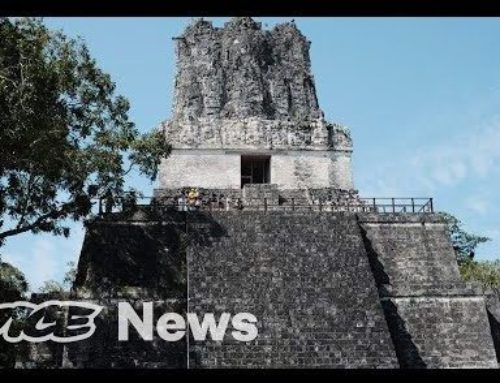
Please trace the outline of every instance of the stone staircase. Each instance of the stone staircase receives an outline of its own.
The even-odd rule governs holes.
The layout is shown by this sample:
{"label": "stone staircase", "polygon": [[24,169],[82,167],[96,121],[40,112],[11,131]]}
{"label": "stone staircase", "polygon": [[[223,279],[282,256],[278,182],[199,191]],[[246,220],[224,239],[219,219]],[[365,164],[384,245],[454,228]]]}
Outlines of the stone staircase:
{"label": "stone staircase", "polygon": [[190,221],[189,232],[192,242],[188,251],[189,295],[189,311],[201,314],[208,312],[249,312],[257,316],[259,334],[256,340],[245,344],[228,339],[221,343],[208,341],[204,342],[191,341],[192,356],[191,361],[193,367],[350,367],[399,367],[354,214],[337,213],[273,212],[254,212],[212,213],[213,223]]}

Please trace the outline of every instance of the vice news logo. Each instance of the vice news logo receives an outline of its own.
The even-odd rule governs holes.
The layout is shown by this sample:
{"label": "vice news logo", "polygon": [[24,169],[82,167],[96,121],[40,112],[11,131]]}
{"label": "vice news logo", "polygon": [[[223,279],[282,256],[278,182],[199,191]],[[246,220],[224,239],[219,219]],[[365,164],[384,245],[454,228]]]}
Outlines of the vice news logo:
{"label": "vice news logo", "polygon": [[[0,304],[0,337],[10,343],[18,343],[24,341],[35,343],[50,341],[58,343],[68,343],[81,341],[90,338],[96,330],[95,320],[105,307],[87,302],[50,300],[39,304],[21,301]],[[186,318],[177,313],[168,312],[159,317],[155,325],[154,321],[153,302],[143,302],[143,309],[140,316],[128,302],[118,302],[118,341],[129,341],[129,330],[132,326],[144,341],[154,341],[155,331],[159,337],[168,342],[175,342],[181,340],[189,330],[195,341],[203,341],[209,338],[216,341],[222,341],[227,334],[230,322],[232,338],[237,341],[246,342],[254,340],[258,334],[256,317],[249,313],[238,313],[233,316],[229,313],[222,313],[217,320],[213,313],[205,313],[201,321],[196,313],[187,313]],[[14,326],[14,314],[21,317],[22,326]],[[54,313],[65,313],[65,318],[61,320],[54,317]]]}

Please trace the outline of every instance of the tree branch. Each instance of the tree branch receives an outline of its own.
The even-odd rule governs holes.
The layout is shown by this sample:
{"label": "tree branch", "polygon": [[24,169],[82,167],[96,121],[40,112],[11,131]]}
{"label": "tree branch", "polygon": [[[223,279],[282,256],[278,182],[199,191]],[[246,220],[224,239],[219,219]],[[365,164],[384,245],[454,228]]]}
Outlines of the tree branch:
{"label": "tree branch", "polygon": [[129,174],[132,169],[133,169],[135,164],[131,161],[131,162],[128,169],[123,173],[123,176],[125,176]]}
{"label": "tree branch", "polygon": [[10,78],[7,77],[1,74],[0,73],[0,78],[6,81],[8,81],[12,83],[12,84],[16,84],[16,82]]}
{"label": "tree branch", "polygon": [[22,227],[25,222],[25,220],[27,213],[27,209],[31,200],[31,190],[32,186],[36,181],[35,182],[36,177],[34,177],[32,173],[32,169],[30,169],[28,181],[27,186],[27,190],[25,194],[26,197],[23,204],[21,216],[16,227],[16,229]]}
{"label": "tree branch", "polygon": [[68,213],[66,209],[70,204],[65,204],[61,209],[54,211],[48,213],[41,216],[34,221],[30,224],[3,232],[0,233],[0,244],[2,240],[8,237],[27,232],[38,227],[44,223],[48,219],[56,219]]}

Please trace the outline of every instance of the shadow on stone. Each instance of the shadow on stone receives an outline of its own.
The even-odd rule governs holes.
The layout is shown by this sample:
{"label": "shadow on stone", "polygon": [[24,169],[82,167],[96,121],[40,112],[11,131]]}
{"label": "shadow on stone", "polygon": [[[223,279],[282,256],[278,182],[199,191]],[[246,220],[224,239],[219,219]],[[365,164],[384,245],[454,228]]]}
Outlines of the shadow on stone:
{"label": "shadow on stone", "polygon": [[423,359],[421,357],[418,349],[413,341],[411,336],[405,326],[405,322],[398,313],[397,306],[389,300],[382,301],[382,305],[387,322],[395,348],[396,354],[398,358],[401,368],[426,368],[427,366]]}
{"label": "shadow on stone", "polygon": [[390,279],[387,273],[385,272],[383,264],[380,262],[376,252],[369,238],[368,239],[367,231],[359,221],[358,218],[358,225],[360,229],[364,246],[368,257],[369,264],[374,276],[377,287],[379,290],[379,294],[381,291],[385,285],[390,285]]}
{"label": "shadow on stone", "polygon": [[102,292],[108,295],[117,292],[127,293],[137,288],[141,294],[151,298],[184,298],[186,289],[186,249],[190,242],[201,243],[225,235],[225,230],[206,212],[179,212],[171,211],[156,216],[157,220],[139,221],[132,218],[121,221],[121,216],[107,217],[88,224],[77,273],[75,288],[84,288],[99,297]]}
{"label": "shadow on stone", "polygon": [[405,322],[398,313],[397,306],[387,298],[387,294],[386,287],[391,285],[390,276],[384,271],[384,266],[380,261],[363,225],[358,221],[358,223],[369,262],[379,293],[385,317],[400,366],[402,368],[426,368],[426,364],[421,357],[418,349],[413,341],[411,336],[405,326]]}
{"label": "shadow on stone", "polygon": [[492,336],[495,350],[496,351],[497,359],[500,363],[500,323],[497,319],[490,311],[491,310],[487,310],[488,318],[490,326]]}
{"label": "shadow on stone", "polygon": [[142,316],[143,302],[154,302],[153,324],[165,312],[174,312],[184,315],[187,308],[187,250],[192,243],[205,243],[211,239],[225,235],[225,231],[213,218],[209,213],[166,211],[157,213],[154,221],[151,214],[137,216],[109,215],[87,225],[87,231],[78,268],[77,278],[75,284],[76,291],[85,293],[99,304],[106,308],[96,320],[96,332],[90,339],[69,346],[67,360],[73,367],[88,368],[187,368],[187,345],[185,339],[175,342],[166,342],[155,334],[152,342],[142,339],[133,327],[129,327],[129,341],[122,342],[118,341],[118,302],[127,302],[133,306],[138,315]]}

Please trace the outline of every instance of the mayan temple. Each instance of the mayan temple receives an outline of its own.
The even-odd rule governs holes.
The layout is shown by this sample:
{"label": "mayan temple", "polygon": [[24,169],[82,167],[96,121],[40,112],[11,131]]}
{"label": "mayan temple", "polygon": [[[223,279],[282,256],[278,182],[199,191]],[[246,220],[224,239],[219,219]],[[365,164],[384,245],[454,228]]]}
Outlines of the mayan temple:
{"label": "mayan temple", "polygon": [[[317,97],[309,56],[311,44],[292,21],[267,30],[252,18],[233,18],[220,28],[203,19],[192,22],[175,40],[177,63],[174,104],[170,118],[160,125],[173,151],[161,164],[160,183],[150,204],[125,206],[119,211],[105,212],[87,224],[73,296],[106,306],[103,315],[98,318],[96,333],[88,340],[59,348],[33,351],[35,359],[67,367],[256,368],[498,368],[500,304],[488,301],[479,287],[462,282],[444,221],[435,213],[432,199],[381,199],[361,197],[354,186],[351,170],[352,140],[348,129],[325,119]],[[249,312],[257,318],[258,337],[249,342],[236,341],[229,331],[222,341],[211,340],[198,341],[191,336],[172,343],[157,337],[147,342],[131,327],[131,342],[117,341],[117,302],[131,302],[141,314],[143,301],[154,302],[154,318],[166,312],[213,314]],[[193,204],[185,193],[196,193]]]}
{"label": "mayan temple", "polygon": [[249,18],[239,18],[228,22],[223,29],[213,27],[210,22],[200,21],[187,28],[183,35],[177,38],[177,73],[175,85],[175,102],[172,119],[163,125],[174,150],[172,154],[165,162],[161,178],[161,187],[166,189],[190,186],[212,189],[240,190],[246,184],[268,184],[279,190],[333,189],[347,191],[353,189],[350,165],[352,146],[348,132],[340,126],[326,122],[319,107],[309,59],[309,42],[292,23],[280,25],[271,31],[262,30],[260,24]]}

